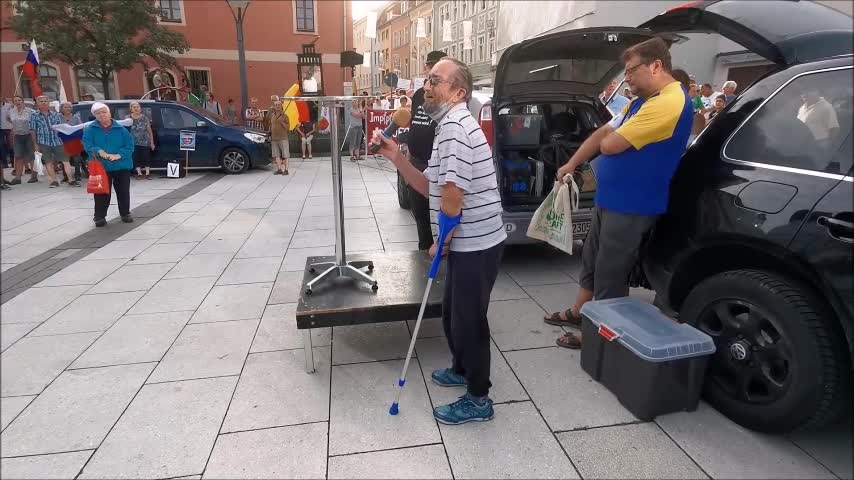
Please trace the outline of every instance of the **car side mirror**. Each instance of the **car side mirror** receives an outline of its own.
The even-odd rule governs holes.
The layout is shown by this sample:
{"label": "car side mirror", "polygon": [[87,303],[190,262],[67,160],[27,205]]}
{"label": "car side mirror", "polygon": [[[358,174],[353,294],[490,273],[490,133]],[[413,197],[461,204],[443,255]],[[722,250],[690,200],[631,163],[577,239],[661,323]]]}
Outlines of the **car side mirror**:
{"label": "car side mirror", "polygon": [[200,129],[204,129],[207,128],[208,124],[206,122],[202,121],[198,121],[196,124],[196,127]]}

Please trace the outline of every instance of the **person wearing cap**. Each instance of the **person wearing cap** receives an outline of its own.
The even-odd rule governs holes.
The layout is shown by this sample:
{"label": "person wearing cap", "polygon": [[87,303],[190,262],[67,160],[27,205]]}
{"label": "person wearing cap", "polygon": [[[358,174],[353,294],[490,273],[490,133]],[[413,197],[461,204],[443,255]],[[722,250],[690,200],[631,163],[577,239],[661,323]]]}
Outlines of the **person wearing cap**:
{"label": "person wearing cap", "polygon": [[[424,111],[424,90],[423,86],[412,94],[410,110],[412,114],[410,129],[407,135],[407,143],[410,162],[419,170],[424,171],[432,154],[434,137],[437,123]],[[407,193],[410,200],[410,209],[415,219],[418,236],[418,250],[428,250],[433,245],[434,241],[432,232],[428,199],[412,189],[407,185]],[[427,56],[423,73],[425,78],[429,76],[429,72],[438,61],[447,56],[443,51],[431,51]]]}
{"label": "person wearing cap", "polygon": [[134,139],[129,130],[113,120],[109,108],[104,103],[96,102],[91,106],[91,111],[97,120],[85,127],[83,137],[83,145],[90,159],[100,161],[107,173],[107,181],[111,188],[106,194],[94,194],[95,209],[94,220],[96,227],[102,227],[106,225],[106,217],[111,198],[111,190],[115,189],[120,216],[124,223],[132,223],[133,219],[130,213],[130,200],[129,195],[131,170],[133,166]]}

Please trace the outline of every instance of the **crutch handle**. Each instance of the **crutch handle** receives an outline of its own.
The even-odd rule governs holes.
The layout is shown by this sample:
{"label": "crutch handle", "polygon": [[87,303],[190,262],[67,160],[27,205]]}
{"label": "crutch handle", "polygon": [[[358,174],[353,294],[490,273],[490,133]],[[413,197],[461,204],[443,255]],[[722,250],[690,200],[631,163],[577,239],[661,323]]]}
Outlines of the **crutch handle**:
{"label": "crutch handle", "polygon": [[448,216],[440,208],[437,217],[439,232],[437,242],[437,251],[430,268],[429,274],[429,278],[434,279],[438,271],[442,256],[442,251],[447,235],[456,225],[460,223],[461,218],[461,214],[454,216]]}

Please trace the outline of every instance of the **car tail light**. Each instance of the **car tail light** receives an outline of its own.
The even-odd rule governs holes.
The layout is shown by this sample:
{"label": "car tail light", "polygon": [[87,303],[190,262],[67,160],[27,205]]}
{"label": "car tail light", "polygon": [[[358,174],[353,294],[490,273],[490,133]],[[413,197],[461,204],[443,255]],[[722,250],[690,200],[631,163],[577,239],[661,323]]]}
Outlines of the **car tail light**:
{"label": "car tail light", "polygon": [[702,0],[694,0],[696,1],[691,1],[686,3],[669,9],[665,11],[665,13],[669,13],[680,10],[685,9],[693,8],[697,6],[702,3]]}
{"label": "car tail light", "polygon": [[490,147],[494,147],[494,133],[492,115],[491,106],[491,102],[487,102],[481,108],[479,116],[479,123],[482,130]]}

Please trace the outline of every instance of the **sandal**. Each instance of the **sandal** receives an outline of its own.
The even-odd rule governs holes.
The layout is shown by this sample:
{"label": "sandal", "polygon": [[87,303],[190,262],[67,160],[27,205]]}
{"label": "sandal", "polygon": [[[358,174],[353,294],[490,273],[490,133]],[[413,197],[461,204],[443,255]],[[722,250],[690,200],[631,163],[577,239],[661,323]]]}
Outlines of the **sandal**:
{"label": "sandal", "polygon": [[571,308],[563,312],[566,319],[561,318],[560,312],[551,313],[551,316],[544,316],[544,322],[551,325],[560,326],[565,326],[580,327],[582,322],[581,315],[575,315]]}
{"label": "sandal", "polygon": [[556,340],[556,344],[560,347],[571,349],[580,349],[582,341],[581,338],[572,333],[568,332]]}

